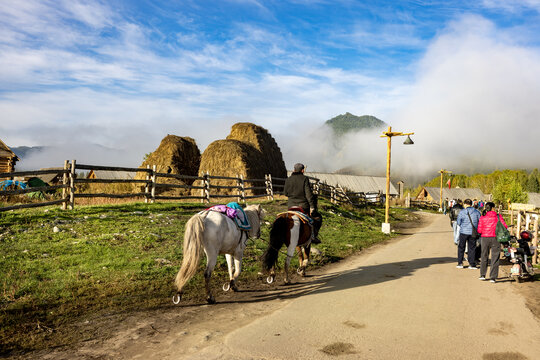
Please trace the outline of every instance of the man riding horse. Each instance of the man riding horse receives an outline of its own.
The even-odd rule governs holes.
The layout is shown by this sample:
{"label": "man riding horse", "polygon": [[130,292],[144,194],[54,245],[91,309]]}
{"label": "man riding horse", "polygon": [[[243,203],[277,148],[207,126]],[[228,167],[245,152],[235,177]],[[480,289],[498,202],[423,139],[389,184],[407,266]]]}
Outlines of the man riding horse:
{"label": "man riding horse", "polygon": [[317,236],[322,223],[322,218],[317,209],[317,199],[312,191],[309,180],[304,174],[305,170],[305,165],[298,163],[294,165],[293,173],[286,179],[284,187],[284,193],[288,198],[288,209],[301,208],[304,213],[313,219],[313,238],[311,242],[315,244],[321,243]]}

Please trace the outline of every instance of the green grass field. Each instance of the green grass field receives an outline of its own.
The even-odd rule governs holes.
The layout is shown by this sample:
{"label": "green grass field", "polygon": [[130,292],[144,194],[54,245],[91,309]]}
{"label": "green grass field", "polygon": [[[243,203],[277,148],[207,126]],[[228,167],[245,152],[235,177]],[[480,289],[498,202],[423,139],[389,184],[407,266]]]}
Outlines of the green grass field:
{"label": "green grass field", "polygon": [[[68,344],[77,340],[63,331],[64,325],[79,321],[87,314],[125,312],[168,305],[174,292],[173,281],[182,259],[182,241],[185,222],[195,213],[207,207],[203,204],[173,203],[148,204],[138,203],[118,205],[78,207],[71,212],[54,208],[13,211],[0,214],[0,347],[0,355]],[[385,211],[381,208],[363,209],[345,209],[321,200],[320,210],[325,219],[320,236],[324,242],[317,247],[322,255],[313,258],[312,268],[340,260],[366,247],[390,237],[379,232]],[[240,281],[254,280],[261,269],[259,259],[266,247],[271,223],[277,214],[286,208],[284,201],[261,203],[268,213],[263,226],[260,240],[251,240],[246,249]],[[206,262],[202,260],[198,274],[187,284],[184,301],[204,301],[202,270]],[[212,281],[216,288],[228,279],[225,258],[220,256]],[[413,221],[414,215],[408,210],[392,209],[392,222]],[[284,261],[284,255],[280,255],[280,264]]]}

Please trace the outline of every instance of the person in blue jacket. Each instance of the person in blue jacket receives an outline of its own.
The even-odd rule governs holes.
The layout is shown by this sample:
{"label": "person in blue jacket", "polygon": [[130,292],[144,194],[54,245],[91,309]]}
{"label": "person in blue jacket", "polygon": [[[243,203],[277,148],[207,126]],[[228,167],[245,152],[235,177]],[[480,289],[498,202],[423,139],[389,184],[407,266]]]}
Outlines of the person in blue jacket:
{"label": "person in blue jacket", "polygon": [[473,232],[473,225],[476,230],[478,228],[478,224],[481,214],[478,210],[473,207],[471,199],[466,199],[464,202],[464,209],[460,211],[457,219],[457,223],[460,228],[457,262],[458,262],[457,268],[463,268],[463,262],[466,244],[468,248],[467,252],[468,256],[469,269],[477,269],[476,264],[476,258],[475,254],[476,250],[476,241],[477,239],[472,236]]}

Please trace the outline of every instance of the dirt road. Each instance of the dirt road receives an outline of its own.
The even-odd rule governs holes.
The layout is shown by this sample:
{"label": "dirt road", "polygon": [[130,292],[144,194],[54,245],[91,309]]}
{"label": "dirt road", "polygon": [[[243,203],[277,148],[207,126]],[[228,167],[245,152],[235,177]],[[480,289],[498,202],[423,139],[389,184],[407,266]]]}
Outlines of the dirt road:
{"label": "dirt road", "polygon": [[540,359],[540,321],[534,317],[513,282],[503,281],[494,283],[478,281],[479,270],[456,269],[455,250],[447,216],[426,214],[427,225],[408,236],[374,248],[287,287],[273,285],[273,291],[256,291],[231,294],[215,306],[203,305],[165,309],[125,319],[125,326],[112,338],[105,341],[91,341],[76,351],[42,354],[45,359],[91,358],[140,359],[326,359],[338,357],[344,359]]}

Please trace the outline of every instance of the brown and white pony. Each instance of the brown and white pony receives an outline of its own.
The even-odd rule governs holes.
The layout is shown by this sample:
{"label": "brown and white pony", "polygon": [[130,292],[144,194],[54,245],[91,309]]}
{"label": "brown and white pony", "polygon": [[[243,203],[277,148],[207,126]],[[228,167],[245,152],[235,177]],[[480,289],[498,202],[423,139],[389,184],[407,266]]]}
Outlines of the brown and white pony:
{"label": "brown and white pony", "polygon": [[[210,290],[210,280],[212,272],[216,264],[218,255],[225,254],[231,281],[223,286],[223,290],[228,291],[231,287],[234,291],[238,291],[236,283],[241,271],[241,264],[244,251],[248,241],[248,237],[259,238],[260,234],[261,222],[267,212],[258,205],[249,205],[243,209],[252,228],[246,232],[239,230],[234,221],[223,214],[215,211],[205,210],[191,217],[186,224],[184,237],[182,265],[176,277],[175,282],[177,293],[173,298],[175,305],[180,302],[184,287],[197,270],[203,248],[207,258],[206,269],[204,273],[207,301],[211,304],[215,303],[215,299]],[[233,258],[235,270],[233,274]]]}
{"label": "brown and white pony", "polygon": [[294,212],[287,212],[278,215],[272,226],[270,233],[270,243],[262,258],[262,264],[263,270],[270,273],[267,279],[267,283],[272,283],[275,278],[275,266],[277,262],[280,249],[284,244],[287,248],[287,257],[285,263],[285,284],[290,284],[289,274],[288,274],[290,262],[297,248],[299,255],[299,267],[297,270],[298,274],[305,276],[307,266],[309,261],[312,233],[312,227],[308,224],[302,221],[301,217]]}

